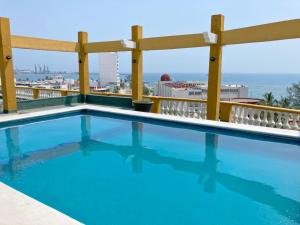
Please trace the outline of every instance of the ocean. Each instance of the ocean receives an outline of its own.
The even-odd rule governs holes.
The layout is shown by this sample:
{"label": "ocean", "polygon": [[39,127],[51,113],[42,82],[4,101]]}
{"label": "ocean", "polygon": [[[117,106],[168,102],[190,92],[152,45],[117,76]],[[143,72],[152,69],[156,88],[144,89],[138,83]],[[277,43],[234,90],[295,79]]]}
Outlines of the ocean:
{"label": "ocean", "polygon": [[[261,74],[231,73],[223,73],[222,78],[222,84],[239,84],[248,86],[249,90],[249,97],[256,98],[262,98],[262,95],[267,92],[272,92],[276,98],[287,95],[286,89],[294,83],[300,82],[300,74]],[[208,78],[207,74],[203,73],[169,73],[172,80],[177,81],[191,80],[196,81],[202,81],[207,82]],[[15,79],[21,79],[36,80],[45,78],[47,76],[44,74],[17,74]],[[160,79],[161,73],[144,73],[143,81],[153,84]],[[64,77],[69,78],[78,79],[78,74],[63,74]],[[98,73],[91,73],[90,77],[95,80],[99,79]],[[121,79],[128,75],[129,74],[121,74]]]}

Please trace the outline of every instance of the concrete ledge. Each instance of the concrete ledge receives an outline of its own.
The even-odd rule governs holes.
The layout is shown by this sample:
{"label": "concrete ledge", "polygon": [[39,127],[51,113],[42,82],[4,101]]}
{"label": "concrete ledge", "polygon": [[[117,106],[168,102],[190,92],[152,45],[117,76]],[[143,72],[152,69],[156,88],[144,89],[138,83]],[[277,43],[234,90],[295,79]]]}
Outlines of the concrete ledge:
{"label": "concrete ledge", "polygon": [[128,109],[132,109],[132,99],[128,97],[112,96],[106,96],[94,95],[88,94],[90,95],[86,95],[85,103],[92,104],[100,105],[118,107]]}
{"label": "concrete ledge", "polygon": [[83,223],[81,223],[62,213],[44,204],[33,199],[26,195],[19,192],[0,182],[0,225],[45,225],[49,224],[62,225],[79,225]]}
{"label": "concrete ledge", "polygon": [[58,114],[70,112],[74,112],[82,110],[91,110],[121,115],[138,117],[173,122],[185,124],[189,124],[198,126],[223,129],[235,131],[239,132],[250,133],[260,135],[260,134],[274,137],[278,137],[296,140],[300,140],[300,131],[280,129],[276,128],[263,127],[250,125],[237,124],[225,122],[206,120],[191,118],[185,118],[174,116],[165,115],[152,113],[140,112],[135,111],[105,106],[92,105],[88,104],[84,104],[71,107],[65,107],[61,108],[22,114],[4,114],[0,115],[0,123],[3,122],[14,121],[35,117],[39,117]]}
{"label": "concrete ledge", "polygon": [[52,106],[58,106],[60,105],[69,106],[73,105],[77,103],[82,103],[83,101],[84,96],[80,95],[75,95],[73,96],[69,96],[53,98],[42,99],[30,100],[18,101],[17,104],[18,110],[25,110],[39,108],[47,107]]}

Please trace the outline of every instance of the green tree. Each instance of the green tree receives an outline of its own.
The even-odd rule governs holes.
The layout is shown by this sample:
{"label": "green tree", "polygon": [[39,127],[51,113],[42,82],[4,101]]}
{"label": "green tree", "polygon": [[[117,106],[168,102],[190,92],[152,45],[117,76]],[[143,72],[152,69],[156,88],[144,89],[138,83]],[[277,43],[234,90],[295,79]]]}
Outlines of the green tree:
{"label": "green tree", "polygon": [[115,93],[119,93],[120,89],[120,87],[116,86],[114,86],[113,89],[113,91],[111,92]]}
{"label": "green tree", "polygon": [[288,97],[281,97],[280,100],[277,101],[277,106],[279,107],[286,108],[290,108],[290,105],[291,107],[290,101]]}
{"label": "green tree", "polygon": [[290,106],[297,109],[300,109],[300,82],[296,83],[293,83],[292,86],[287,88],[288,95],[287,99],[288,98],[290,102]]}
{"label": "green tree", "polygon": [[272,92],[268,92],[264,94],[263,95],[263,100],[259,103],[262,105],[273,106],[277,104],[277,101],[274,96]]}
{"label": "green tree", "polygon": [[143,95],[147,95],[145,96],[150,95],[150,89],[144,85],[143,86]]}

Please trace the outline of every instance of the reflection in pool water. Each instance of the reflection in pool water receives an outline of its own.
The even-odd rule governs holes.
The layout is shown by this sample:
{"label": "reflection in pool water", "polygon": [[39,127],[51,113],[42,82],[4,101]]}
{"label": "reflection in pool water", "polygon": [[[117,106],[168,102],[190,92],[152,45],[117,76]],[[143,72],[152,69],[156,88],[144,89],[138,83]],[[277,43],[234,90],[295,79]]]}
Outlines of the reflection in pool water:
{"label": "reflection in pool water", "polygon": [[[153,149],[144,143],[144,135],[150,143],[152,139],[156,147],[163,141],[156,138],[161,134],[149,133],[154,130],[158,132],[160,126],[132,121],[125,124],[126,129],[121,131],[126,133],[125,137],[119,135],[119,127],[109,127],[111,131],[93,132],[92,116],[80,116],[76,117],[80,125],[80,131],[79,140],[60,144],[50,148],[27,152],[22,152],[22,148],[26,141],[20,142],[19,136],[21,127],[14,127],[4,130],[6,145],[7,157],[0,162],[0,176],[4,182],[49,205],[60,210],[85,223],[96,224],[106,224],[110,223],[131,224],[134,220],[136,224],[182,224],[184,218],[185,224],[243,224],[300,224],[300,203],[295,199],[278,194],[275,188],[268,184],[223,172],[218,170],[219,134],[209,133],[204,133],[203,160],[194,160],[181,158],[176,155],[161,153],[159,149]],[[171,208],[158,213],[155,209],[156,215],[142,212],[143,218],[136,219],[135,210],[151,211],[153,206],[151,201],[145,203],[145,196],[153,197],[155,191],[163,206]],[[170,148],[176,148],[177,141],[184,139],[184,133],[180,136],[172,136],[172,130],[168,136]],[[119,163],[120,156],[125,164],[131,166],[132,175],[121,166],[122,171],[115,168]],[[64,187],[64,176],[72,177],[72,194],[68,193],[68,187]],[[61,183],[56,184],[41,178],[40,173],[46,177],[54,174]],[[116,192],[124,192],[130,196],[135,195],[135,200],[122,196],[123,199],[115,199]],[[225,216],[218,208],[223,209],[227,207],[234,211],[231,216]],[[79,176],[85,168],[89,172],[83,174],[88,177],[89,184],[82,184],[86,181],[84,177]],[[128,139],[128,130],[131,130],[131,144],[124,144],[123,140]],[[212,210],[216,208],[217,216],[206,214],[205,210]],[[87,187],[86,185],[90,185],[85,196],[76,196]],[[179,212],[181,204],[183,214],[175,217],[171,212]],[[132,210],[127,210],[126,207],[130,208],[132,201],[141,206],[134,206]],[[192,185],[190,178],[197,176],[197,183]],[[270,215],[261,215],[257,212],[256,207],[263,213],[270,213]],[[203,195],[195,186],[202,187]],[[103,183],[107,183],[107,187],[102,189]],[[79,166],[70,171],[74,164]],[[137,179],[133,174],[143,176]],[[116,185],[124,184],[124,189]],[[248,212],[242,208],[246,204]],[[207,204],[207,209],[199,207]],[[233,203],[239,198],[241,202]],[[143,128],[151,125],[151,129]],[[187,144],[187,148],[195,148]],[[111,207],[105,210],[101,207]],[[188,208],[188,214],[183,208]],[[185,130],[176,132],[190,132]],[[72,201],[70,205],[65,201]],[[94,211],[88,207],[98,209]],[[109,176],[110,171],[114,177]],[[232,198],[233,202],[227,204]],[[98,120],[97,126],[101,126]],[[64,194],[58,194],[59,190]],[[217,196],[215,199],[209,196]],[[104,118],[101,122],[106,123]],[[227,162],[222,160],[223,165]],[[153,165],[159,166],[154,169]],[[50,165],[51,160],[55,162]],[[175,194],[186,194],[179,196]],[[260,215],[263,219],[256,217]],[[84,211],[87,205],[88,210]],[[177,205],[177,201],[182,202]],[[99,213],[103,209],[104,213]]]}

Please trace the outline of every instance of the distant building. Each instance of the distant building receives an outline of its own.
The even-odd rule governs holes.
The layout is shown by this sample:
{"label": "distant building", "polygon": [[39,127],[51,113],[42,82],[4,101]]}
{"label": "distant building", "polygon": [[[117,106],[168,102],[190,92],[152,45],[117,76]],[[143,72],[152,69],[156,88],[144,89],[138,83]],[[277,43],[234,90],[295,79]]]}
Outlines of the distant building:
{"label": "distant building", "polygon": [[34,68],[34,73],[37,74],[38,73],[37,66],[35,63]]}
{"label": "distant building", "polygon": [[101,86],[105,86],[111,84],[115,85],[120,86],[120,80],[119,67],[119,63],[118,54],[116,53],[101,53],[100,55],[99,53],[100,71],[99,75],[100,77],[100,84]]}
{"label": "distant building", "polygon": [[[207,93],[208,87],[207,83],[198,81],[187,81],[179,82],[171,81],[169,74],[163,74],[158,82],[154,88],[154,95],[159,96],[178,98],[190,98],[207,99]],[[241,85],[232,84],[230,85],[222,85],[221,90],[221,100],[229,100],[237,98],[248,98],[248,87]]]}
{"label": "distant building", "polygon": [[41,65],[37,65],[39,66],[39,74],[42,74],[42,69]]}

